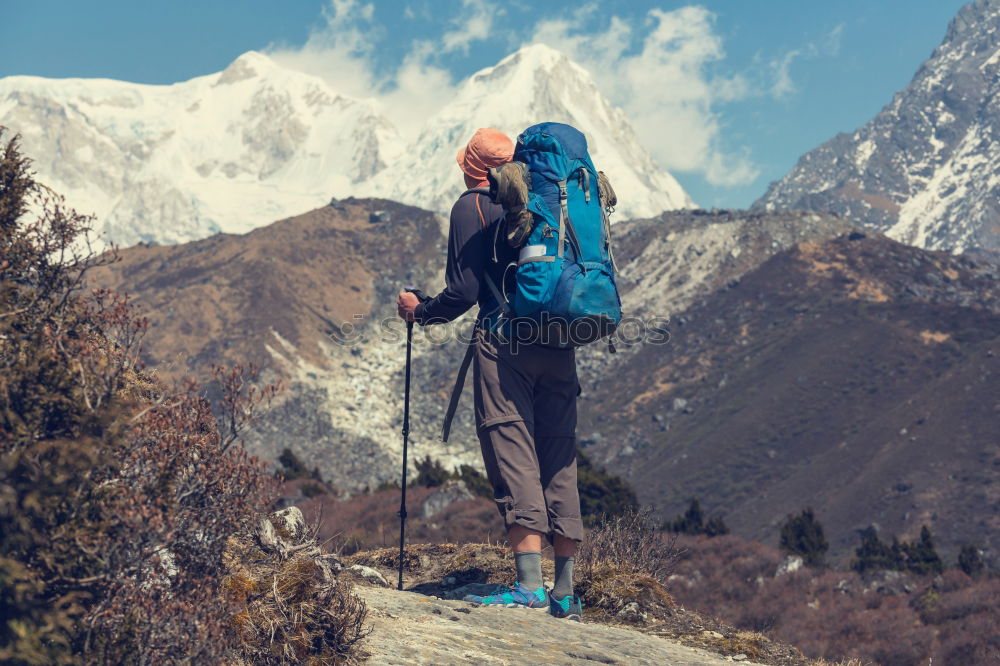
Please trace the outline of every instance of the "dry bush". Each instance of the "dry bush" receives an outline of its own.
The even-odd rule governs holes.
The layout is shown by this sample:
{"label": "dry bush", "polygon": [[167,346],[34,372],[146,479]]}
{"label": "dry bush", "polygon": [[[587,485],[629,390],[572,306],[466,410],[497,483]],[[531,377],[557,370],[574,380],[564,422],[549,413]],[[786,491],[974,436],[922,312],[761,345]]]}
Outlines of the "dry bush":
{"label": "dry bush", "polygon": [[672,537],[665,539],[663,533],[657,529],[650,509],[629,509],[616,516],[603,516],[588,533],[578,552],[576,559],[578,567],[584,574],[604,562],[613,562],[624,571],[647,575],[655,579],[664,581],[669,577],[682,553],[676,546],[676,539]]}
{"label": "dry bush", "polygon": [[1000,605],[996,602],[1000,595],[1000,578],[973,579],[960,571],[948,571],[918,597],[922,603],[916,605],[922,621],[937,630],[940,645],[934,651],[934,658],[941,663],[958,663],[965,664],[994,663],[1000,661]]}
{"label": "dry bush", "polygon": [[682,606],[719,617],[742,628],[764,630],[773,637],[794,645],[811,657],[845,663],[926,665],[931,658],[935,664],[969,664],[990,663],[1000,651],[1000,609],[994,601],[1000,596],[1000,579],[973,580],[957,569],[931,579],[897,571],[864,577],[853,571],[804,569],[778,577],[774,576],[784,557],[777,549],[729,536],[708,539],[703,537],[681,537],[679,541],[687,553],[678,562],[670,591]]}
{"label": "dry bush", "polygon": [[[275,497],[275,479],[236,445],[240,432],[275,389],[254,387],[253,372],[217,370],[224,426],[221,433],[210,406],[194,383],[170,390],[144,374],[138,359],[146,324],[124,296],[101,290],[87,293],[84,278],[91,267],[115,260],[114,252],[97,256],[86,243],[89,219],[66,208],[63,201],[35,183],[14,138],[0,144],[0,609],[0,662],[40,664],[222,663],[240,642],[231,620],[240,605],[222,590],[224,550],[230,534],[245,532]],[[334,595],[317,599],[327,613],[357,614],[351,599]],[[25,220],[29,208],[38,214]]]}
{"label": "dry bush", "polygon": [[105,540],[100,556],[107,577],[100,598],[82,621],[87,630],[85,649],[104,663],[161,661],[176,658],[192,658],[205,662],[223,659],[229,647],[228,620],[233,614],[220,590],[222,557],[229,535],[247,529],[252,519],[266,510],[274,491],[274,480],[240,448],[225,452],[210,406],[190,385],[184,393],[176,394],[144,414],[131,431],[122,467],[104,484],[107,520],[98,538]]}
{"label": "dry bush", "polygon": [[666,590],[665,585],[680,554],[676,547],[676,536],[668,537],[658,530],[649,509],[627,509],[617,516],[605,516],[590,529],[576,557],[579,574],[576,589],[588,607],[632,621],[653,619],[664,616],[674,605],[673,600]]}
{"label": "dry bush", "polygon": [[315,529],[306,529],[299,510],[292,507],[268,518],[255,535],[246,534],[230,539],[225,558],[228,572],[222,588],[237,607],[233,622],[239,638],[237,657],[239,663],[281,666],[304,663],[322,665],[356,661],[363,657],[354,646],[370,632],[363,624],[368,613],[364,602],[354,594],[348,580],[336,576],[342,565],[331,555],[323,552],[315,540]]}

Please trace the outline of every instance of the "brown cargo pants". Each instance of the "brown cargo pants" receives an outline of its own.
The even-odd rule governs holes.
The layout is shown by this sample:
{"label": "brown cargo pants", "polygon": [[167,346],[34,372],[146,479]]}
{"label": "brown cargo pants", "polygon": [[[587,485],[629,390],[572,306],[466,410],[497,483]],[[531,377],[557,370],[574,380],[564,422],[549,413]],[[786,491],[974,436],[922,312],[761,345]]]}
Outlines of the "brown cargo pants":
{"label": "brown cargo pants", "polygon": [[507,530],[516,524],[543,533],[551,539],[555,533],[578,542],[583,538],[578,489],[575,434],[576,422],[576,401],[580,388],[577,377],[574,350],[502,342],[493,334],[477,328],[474,361],[474,394],[476,425],[488,478],[494,489],[494,497]]}

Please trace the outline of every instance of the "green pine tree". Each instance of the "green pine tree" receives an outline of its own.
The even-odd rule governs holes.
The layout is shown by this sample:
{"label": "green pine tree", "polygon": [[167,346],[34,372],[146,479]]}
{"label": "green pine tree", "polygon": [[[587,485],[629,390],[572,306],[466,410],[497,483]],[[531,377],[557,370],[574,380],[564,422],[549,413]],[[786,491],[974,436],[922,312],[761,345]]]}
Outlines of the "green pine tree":
{"label": "green pine tree", "polygon": [[969,576],[974,578],[979,576],[982,572],[984,568],[984,563],[979,549],[970,544],[964,544],[961,548],[958,559],[958,567]]}
{"label": "green pine tree", "polygon": [[898,553],[898,542],[894,540],[894,544],[891,548],[879,539],[877,531],[872,525],[861,532],[861,545],[855,550],[855,555],[850,564],[851,568],[861,573],[877,570],[901,570],[901,559]]}
{"label": "green pine tree", "polygon": [[692,535],[699,534],[703,534],[705,530],[703,512],[697,499],[692,499],[688,508],[684,514],[678,517],[668,525],[669,531]]}
{"label": "green pine tree", "polygon": [[799,516],[789,515],[781,528],[780,539],[780,545],[781,549],[791,554],[801,556],[806,564],[813,565],[821,565],[829,546],[825,538],[822,526],[816,518],[812,509],[807,507]]}
{"label": "green pine tree", "polygon": [[936,552],[930,531],[926,526],[922,526],[919,541],[907,544],[906,551],[907,555],[906,562],[907,570],[919,575],[944,572],[944,564]]}
{"label": "green pine tree", "polygon": [[418,460],[416,464],[417,474],[413,484],[430,488],[440,486],[451,478],[448,472],[438,460],[433,459],[428,455],[422,460]]}
{"label": "green pine tree", "polygon": [[728,527],[721,516],[717,516],[709,519],[704,528],[704,532],[707,536],[712,537],[724,535],[729,533]]}
{"label": "green pine tree", "polygon": [[577,453],[578,484],[582,516],[585,524],[591,525],[602,516],[620,516],[638,508],[638,500],[634,491],[625,480],[594,465],[586,455],[578,447]]}

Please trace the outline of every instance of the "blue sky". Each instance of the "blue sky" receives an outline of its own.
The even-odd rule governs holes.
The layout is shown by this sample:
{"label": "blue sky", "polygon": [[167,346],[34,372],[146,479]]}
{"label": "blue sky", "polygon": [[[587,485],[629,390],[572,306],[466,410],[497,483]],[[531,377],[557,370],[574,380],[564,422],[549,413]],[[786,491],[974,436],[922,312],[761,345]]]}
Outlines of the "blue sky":
{"label": "blue sky", "polygon": [[603,92],[626,111],[657,161],[671,171],[701,206],[746,207],[795,164],[798,156],[842,131],[850,132],[876,114],[909,80],[943,38],[949,21],[964,3],[959,0],[839,0],[835,3],[782,0],[705,0],[701,2],[599,2],[551,0],[543,4],[529,1],[440,0],[435,2],[324,0],[233,0],[150,2],[47,0],[0,0],[0,77],[21,74],[55,77],[104,77],[147,83],[170,83],[221,70],[245,50],[262,50],[289,64],[323,76],[346,93],[382,98],[401,126],[420,121],[446,99],[458,81],[528,42],[543,41],[566,51],[592,72]]}

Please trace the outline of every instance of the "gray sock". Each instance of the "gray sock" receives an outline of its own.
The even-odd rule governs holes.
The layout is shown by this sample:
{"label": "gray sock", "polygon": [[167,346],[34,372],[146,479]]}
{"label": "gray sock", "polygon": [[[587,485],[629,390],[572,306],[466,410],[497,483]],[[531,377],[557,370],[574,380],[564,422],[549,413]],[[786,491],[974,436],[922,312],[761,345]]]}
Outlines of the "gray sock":
{"label": "gray sock", "polygon": [[560,599],[573,594],[573,577],[574,557],[556,557],[555,559],[555,574],[556,578],[552,592],[553,597]]}
{"label": "gray sock", "polygon": [[541,556],[540,552],[515,552],[514,555],[518,581],[523,586],[533,591],[543,586],[541,567]]}

